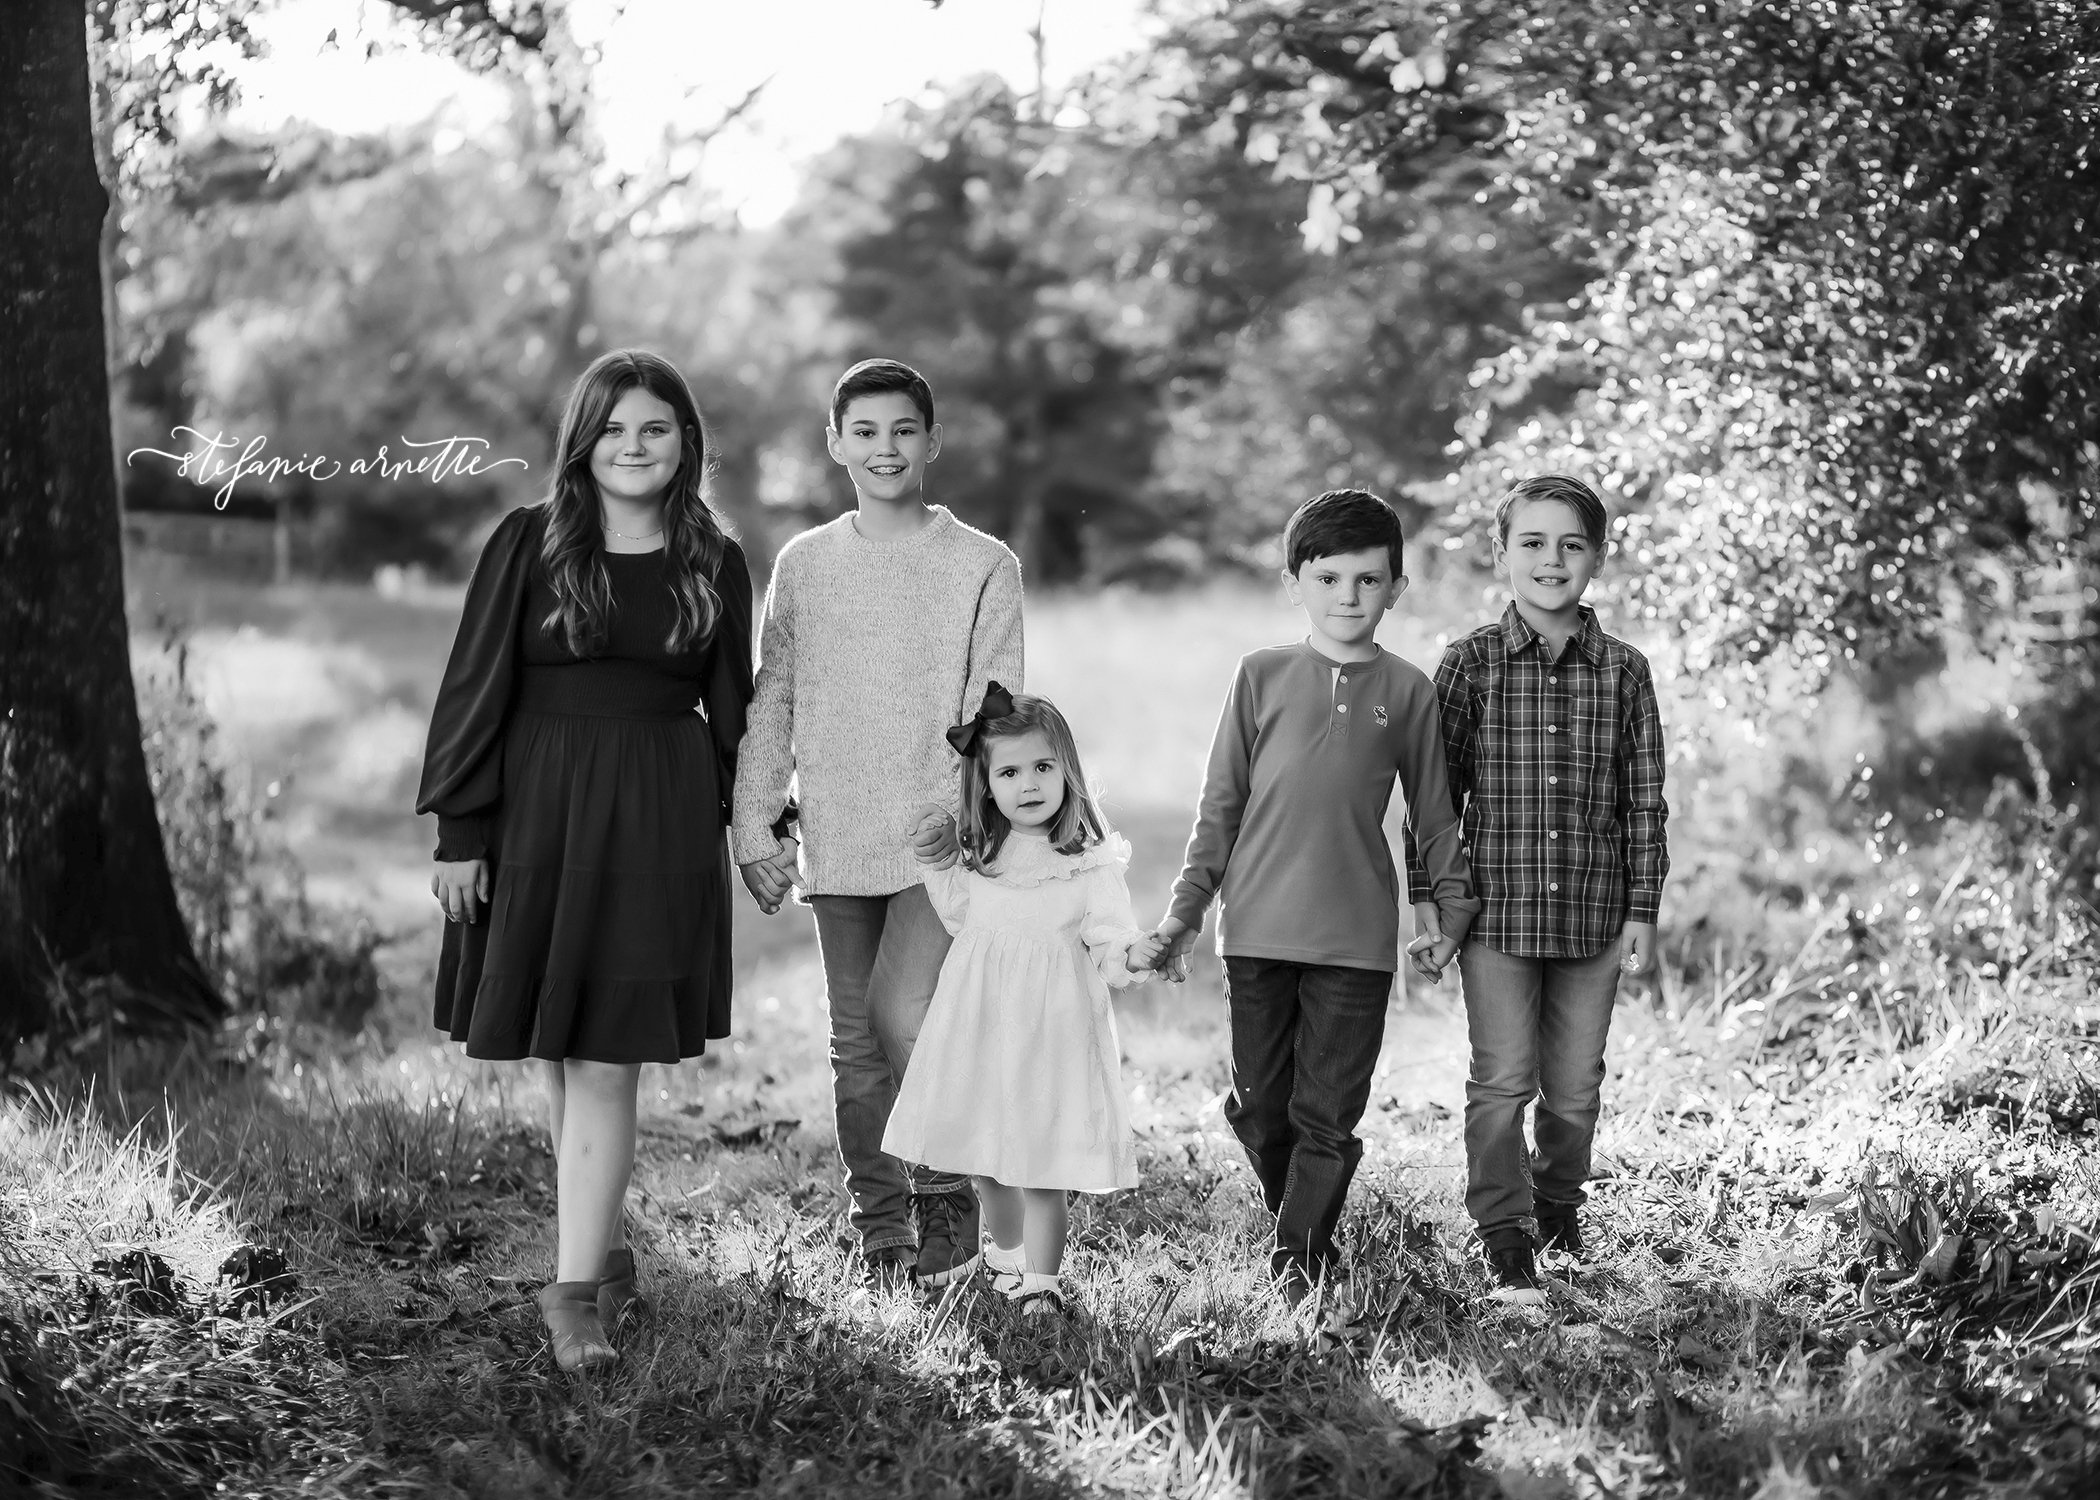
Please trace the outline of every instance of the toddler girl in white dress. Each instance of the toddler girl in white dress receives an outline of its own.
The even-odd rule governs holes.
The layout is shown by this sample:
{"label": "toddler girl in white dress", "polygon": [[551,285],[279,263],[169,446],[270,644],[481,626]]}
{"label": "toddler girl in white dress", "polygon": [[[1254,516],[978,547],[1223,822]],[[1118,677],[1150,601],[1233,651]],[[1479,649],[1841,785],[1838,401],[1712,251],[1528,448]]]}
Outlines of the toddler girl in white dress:
{"label": "toddler girl in white dress", "polygon": [[1059,1277],[1066,1235],[1066,1192],[1103,1193],[1137,1185],[1136,1160],[1119,1071],[1119,1045],[1108,991],[1149,978],[1165,944],[1136,925],[1125,878],[1130,846],[1107,828],[1087,788],[1068,723],[1047,699],[1009,694],[993,682],[975,719],[948,732],[963,759],[958,862],[943,869],[921,856],[930,901],[954,937],[886,1128],[882,1149],[903,1160],[973,1176],[990,1242],[984,1253],[996,1287],[1033,1315],[1062,1312]]}

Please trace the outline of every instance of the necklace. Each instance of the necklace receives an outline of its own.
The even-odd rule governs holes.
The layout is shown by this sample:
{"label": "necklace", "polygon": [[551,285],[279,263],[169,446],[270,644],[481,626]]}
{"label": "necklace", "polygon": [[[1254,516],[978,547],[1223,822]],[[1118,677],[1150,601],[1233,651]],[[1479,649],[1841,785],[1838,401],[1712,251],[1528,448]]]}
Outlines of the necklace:
{"label": "necklace", "polygon": [[663,529],[661,524],[656,530],[638,535],[631,535],[613,528],[601,515],[601,525],[606,532],[616,537],[627,540],[646,540],[661,535]]}

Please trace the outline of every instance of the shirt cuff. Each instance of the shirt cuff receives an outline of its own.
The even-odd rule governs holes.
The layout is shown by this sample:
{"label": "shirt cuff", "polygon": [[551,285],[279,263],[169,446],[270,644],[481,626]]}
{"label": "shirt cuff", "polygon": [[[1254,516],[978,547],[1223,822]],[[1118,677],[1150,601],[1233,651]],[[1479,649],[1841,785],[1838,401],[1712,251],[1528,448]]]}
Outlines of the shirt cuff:
{"label": "shirt cuff", "polygon": [[1632,922],[1641,922],[1653,925],[1658,921],[1660,892],[1647,893],[1635,892],[1630,895],[1626,920]]}
{"label": "shirt cuff", "polygon": [[1180,922],[1191,933],[1201,933],[1204,923],[1204,917],[1211,897],[1183,881],[1177,882],[1166,919]]}
{"label": "shirt cuff", "polygon": [[769,858],[779,852],[781,840],[769,827],[762,826],[755,828],[732,826],[730,842],[733,862],[740,866]]}
{"label": "shirt cuff", "polygon": [[438,843],[432,854],[435,860],[443,862],[458,862],[487,858],[492,819],[487,815],[448,816],[440,814],[438,820]]}
{"label": "shirt cuff", "polygon": [[1483,906],[1478,899],[1446,900],[1437,903],[1440,929],[1444,938],[1462,945]]}

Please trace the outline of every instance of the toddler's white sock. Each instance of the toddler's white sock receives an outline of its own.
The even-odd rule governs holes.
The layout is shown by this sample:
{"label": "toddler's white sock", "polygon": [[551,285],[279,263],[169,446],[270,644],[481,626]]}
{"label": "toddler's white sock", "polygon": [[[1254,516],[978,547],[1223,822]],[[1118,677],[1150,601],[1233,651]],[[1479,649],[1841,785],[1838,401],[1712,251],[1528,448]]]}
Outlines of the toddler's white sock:
{"label": "toddler's white sock", "polygon": [[1024,1296],[1040,1291],[1061,1292],[1060,1276],[1056,1273],[1043,1273],[1030,1270],[1023,1273],[1019,1295]]}
{"label": "toddler's white sock", "polygon": [[1007,1296],[1017,1296],[1025,1269],[1024,1247],[1018,1245],[1008,1249],[988,1240],[982,1253],[986,1270],[992,1279],[994,1288]]}

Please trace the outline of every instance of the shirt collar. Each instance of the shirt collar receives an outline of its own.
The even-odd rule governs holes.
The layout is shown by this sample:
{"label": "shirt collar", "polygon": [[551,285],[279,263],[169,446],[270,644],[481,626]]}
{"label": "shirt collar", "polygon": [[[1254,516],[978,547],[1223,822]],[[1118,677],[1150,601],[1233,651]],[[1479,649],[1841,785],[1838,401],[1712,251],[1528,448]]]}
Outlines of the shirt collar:
{"label": "shirt collar", "polygon": [[[1571,642],[1574,647],[1591,666],[1602,665],[1603,633],[1592,608],[1582,604],[1578,608],[1579,624]],[[1521,653],[1543,639],[1524,618],[1513,602],[1506,607],[1500,623],[1502,635],[1507,653],[1513,656]]]}

